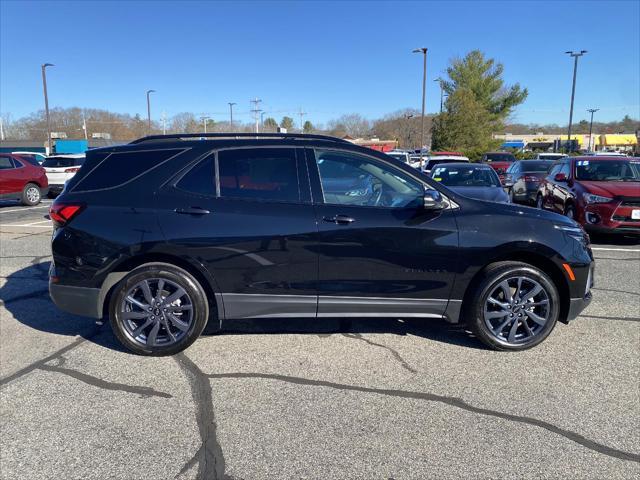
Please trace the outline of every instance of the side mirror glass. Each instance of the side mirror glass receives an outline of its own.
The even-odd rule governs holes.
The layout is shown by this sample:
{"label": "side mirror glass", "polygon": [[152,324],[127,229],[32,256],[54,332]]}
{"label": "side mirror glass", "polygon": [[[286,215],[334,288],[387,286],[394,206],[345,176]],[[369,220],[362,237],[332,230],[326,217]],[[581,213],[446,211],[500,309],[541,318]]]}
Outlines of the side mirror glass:
{"label": "side mirror glass", "polygon": [[560,182],[567,182],[567,178],[565,174],[563,173],[557,173],[554,178],[555,181]]}
{"label": "side mirror glass", "polygon": [[443,198],[439,191],[435,190],[425,190],[423,200],[424,208],[428,210],[440,210],[446,208],[446,203]]}

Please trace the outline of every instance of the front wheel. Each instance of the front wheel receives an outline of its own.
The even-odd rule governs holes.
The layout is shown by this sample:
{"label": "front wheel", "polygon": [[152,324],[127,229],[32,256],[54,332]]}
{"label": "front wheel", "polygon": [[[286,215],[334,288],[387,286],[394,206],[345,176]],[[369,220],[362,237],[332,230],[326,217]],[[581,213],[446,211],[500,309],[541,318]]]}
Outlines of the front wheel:
{"label": "front wheel", "polygon": [[572,220],[575,219],[575,210],[573,206],[572,205],[568,205],[565,210],[565,216]]}
{"label": "front wheel", "polygon": [[157,356],[172,355],[186,349],[199,337],[207,323],[209,312],[207,297],[204,289],[190,273],[173,265],[160,263],[141,266],[130,273],[119,283],[112,295],[109,308],[111,325],[115,335],[123,345],[134,352],[142,355]]}
{"label": "front wheel", "polygon": [[559,315],[559,297],[557,289],[549,277],[539,269],[528,264],[519,262],[498,262],[487,267],[478,285],[471,294],[469,304],[465,311],[465,321],[474,334],[485,344],[493,349],[517,351],[534,347],[546,339],[555,326]]}
{"label": "front wheel", "polygon": [[40,188],[36,184],[30,183],[24,187],[22,194],[21,201],[23,205],[29,206],[33,206],[39,204],[41,200],[41,195]]}

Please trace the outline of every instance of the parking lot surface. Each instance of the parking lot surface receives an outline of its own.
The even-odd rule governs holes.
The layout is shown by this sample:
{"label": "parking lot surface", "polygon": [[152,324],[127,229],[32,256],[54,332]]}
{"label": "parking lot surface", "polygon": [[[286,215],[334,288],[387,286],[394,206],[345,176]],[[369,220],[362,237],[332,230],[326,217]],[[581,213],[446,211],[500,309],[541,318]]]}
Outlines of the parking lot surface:
{"label": "parking lot surface", "polygon": [[49,299],[47,287],[51,228],[45,204],[30,208],[2,203],[0,215],[0,475],[4,479],[106,479],[200,479],[335,478],[392,479],[459,478],[558,478],[623,479],[640,477],[640,244],[630,239],[595,239],[594,252],[597,262],[593,303],[569,326],[560,324],[541,346],[519,354],[489,351],[465,331],[437,322],[425,320],[380,319],[354,320],[349,326],[337,320],[273,320],[230,322],[221,334],[203,336],[189,350],[173,357],[148,358],[131,355],[118,345],[108,326],[58,311]]}

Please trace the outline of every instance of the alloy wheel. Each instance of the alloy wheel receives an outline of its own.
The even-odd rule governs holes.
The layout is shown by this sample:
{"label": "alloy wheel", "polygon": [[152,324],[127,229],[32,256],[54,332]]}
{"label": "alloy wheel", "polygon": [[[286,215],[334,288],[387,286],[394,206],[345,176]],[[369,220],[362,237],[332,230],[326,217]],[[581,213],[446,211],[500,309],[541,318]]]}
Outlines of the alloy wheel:
{"label": "alloy wheel", "polygon": [[150,347],[164,347],[172,345],[180,341],[192,327],[194,316],[194,308],[192,300],[183,287],[176,283],[167,279],[159,278],[150,278],[135,284],[127,293],[121,303],[119,313],[126,334],[137,343]]}
{"label": "alloy wheel", "polygon": [[520,345],[528,343],[545,329],[551,315],[552,307],[549,294],[539,282],[526,276],[513,276],[502,281],[492,289],[484,304],[484,321],[492,336],[501,342],[514,345]]}
{"label": "alloy wheel", "polygon": [[31,203],[37,203],[40,199],[40,194],[39,190],[35,187],[31,186],[33,187],[29,187],[26,191],[26,196],[27,200]]}

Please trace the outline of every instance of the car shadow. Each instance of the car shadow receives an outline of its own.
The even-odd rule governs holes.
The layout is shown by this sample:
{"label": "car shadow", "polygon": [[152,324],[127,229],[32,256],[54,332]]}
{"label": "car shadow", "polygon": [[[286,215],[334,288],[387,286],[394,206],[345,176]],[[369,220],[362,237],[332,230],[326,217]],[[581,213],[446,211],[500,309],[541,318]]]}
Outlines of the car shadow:
{"label": "car shadow", "polygon": [[[486,349],[483,345],[460,327],[449,324],[441,320],[427,319],[365,318],[325,318],[319,319],[297,318],[266,318],[262,319],[230,320],[224,323],[223,328],[217,335],[266,335],[307,334],[325,338],[335,334],[362,333],[384,333],[396,335],[412,335],[439,342],[477,349]],[[17,271],[8,276],[0,291],[3,306],[15,320],[33,329],[53,334],[74,337],[78,336],[106,348],[122,352],[128,352],[115,337],[106,318],[98,322],[90,318],[73,315],[59,310],[50,299],[48,291],[47,274],[51,262],[40,262]],[[207,325],[203,333],[204,337],[212,335],[214,329]]]}
{"label": "car shadow", "polygon": [[593,246],[603,245],[626,246],[636,246],[640,245],[640,237],[636,236],[632,236],[611,234],[597,233],[591,232],[589,234],[591,242]]}

